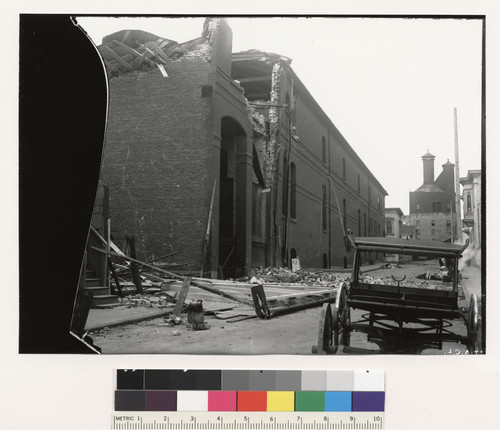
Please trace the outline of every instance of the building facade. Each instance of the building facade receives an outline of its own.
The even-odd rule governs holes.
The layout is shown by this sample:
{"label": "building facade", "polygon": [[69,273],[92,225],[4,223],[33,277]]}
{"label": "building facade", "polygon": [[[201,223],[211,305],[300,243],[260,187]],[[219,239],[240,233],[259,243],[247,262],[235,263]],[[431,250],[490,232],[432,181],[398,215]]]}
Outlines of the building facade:
{"label": "building facade", "polygon": [[143,32],[122,32],[106,37],[99,48],[110,78],[109,113],[100,182],[109,186],[112,233],[116,241],[126,234],[135,236],[140,258],[151,259],[176,250],[182,251],[170,261],[187,262],[192,269],[203,267],[203,275],[228,277],[248,274],[253,266],[288,266],[292,258],[299,257],[302,267],[329,267],[343,264],[348,255],[344,243],[344,232],[348,229],[361,236],[383,236],[385,190],[339,132],[292,70],[290,58],[254,50],[232,54],[232,32],[224,19],[206,19],[201,37],[181,44]]}
{"label": "building facade", "polygon": [[448,161],[442,165],[442,171],[438,177],[434,180],[434,164],[435,156],[428,152],[422,157],[423,163],[423,184],[415,191],[410,193],[410,210],[409,219],[410,225],[415,227],[415,235],[417,239],[421,239],[434,240],[446,242],[454,242],[453,233],[456,223],[454,180],[454,165]]}
{"label": "building facade", "polygon": [[477,249],[481,244],[482,219],[481,214],[481,170],[469,170],[467,176],[459,179],[462,186],[463,212],[464,214],[462,224],[464,231],[468,234],[470,243]]}
{"label": "building facade", "polygon": [[385,208],[385,232],[386,236],[392,236],[398,238],[403,237],[401,232],[403,223],[403,211],[399,208]]}

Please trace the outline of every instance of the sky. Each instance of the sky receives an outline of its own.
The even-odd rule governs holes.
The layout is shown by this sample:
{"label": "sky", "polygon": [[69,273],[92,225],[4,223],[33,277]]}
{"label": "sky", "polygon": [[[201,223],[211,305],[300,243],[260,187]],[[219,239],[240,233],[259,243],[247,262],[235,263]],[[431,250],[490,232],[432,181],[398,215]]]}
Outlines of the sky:
{"label": "sky", "polygon": [[[423,182],[421,157],[429,150],[435,157],[435,177],[441,172],[441,165],[449,161],[455,164],[454,109],[457,108],[460,177],[466,176],[468,170],[481,169],[481,116],[482,24],[480,20],[465,19],[393,18],[232,18],[227,19],[233,33],[233,52],[255,49],[280,54],[292,59],[291,66],[322,108],[388,193],[385,207],[399,207],[408,215],[410,191],[415,191]],[[123,29],[140,29],[181,43],[200,36],[204,18],[140,18],[78,17],[77,21],[97,46],[104,36]]]}

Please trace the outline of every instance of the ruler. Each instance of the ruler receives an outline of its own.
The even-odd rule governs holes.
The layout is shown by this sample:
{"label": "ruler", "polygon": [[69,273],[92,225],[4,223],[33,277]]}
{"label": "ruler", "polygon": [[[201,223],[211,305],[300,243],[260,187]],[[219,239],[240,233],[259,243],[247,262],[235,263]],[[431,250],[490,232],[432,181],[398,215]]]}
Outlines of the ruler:
{"label": "ruler", "polygon": [[384,412],[243,412],[239,412],[115,412],[112,417],[112,430],[182,430],[186,429],[199,430],[302,430],[308,429],[313,430],[356,430],[360,429],[375,430],[384,430]]}

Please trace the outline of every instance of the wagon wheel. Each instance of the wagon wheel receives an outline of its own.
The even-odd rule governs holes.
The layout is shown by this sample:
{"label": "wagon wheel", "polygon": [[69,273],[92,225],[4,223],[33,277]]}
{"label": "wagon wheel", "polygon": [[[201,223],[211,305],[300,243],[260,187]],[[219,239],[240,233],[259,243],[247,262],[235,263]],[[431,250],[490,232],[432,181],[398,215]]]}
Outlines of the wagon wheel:
{"label": "wagon wheel", "polygon": [[468,338],[468,349],[469,353],[476,354],[480,351],[482,347],[481,336],[481,328],[482,324],[481,319],[481,304],[476,295],[471,295],[468,316],[467,324]]}
{"label": "wagon wheel", "polygon": [[337,349],[335,345],[339,344],[333,339],[334,333],[334,326],[338,326],[338,318],[333,318],[331,305],[329,303],[325,303],[322,308],[319,324],[318,342],[317,345],[313,345],[312,350],[313,353],[322,354],[332,354],[336,353]]}
{"label": "wagon wheel", "polygon": [[340,343],[344,346],[350,346],[350,337],[351,331],[350,326],[351,322],[350,313],[350,308],[346,307],[342,320],[343,321],[340,330],[339,337]]}
{"label": "wagon wheel", "polygon": [[337,298],[336,308],[338,312],[338,318],[339,322],[338,326],[337,335],[341,345],[346,346],[350,346],[350,310],[349,306],[347,302],[347,285],[343,282],[338,293]]}
{"label": "wagon wheel", "polygon": [[251,288],[252,297],[253,297],[254,306],[257,316],[262,319],[270,319],[271,317],[270,311],[267,302],[263,288],[261,285],[259,285]]}

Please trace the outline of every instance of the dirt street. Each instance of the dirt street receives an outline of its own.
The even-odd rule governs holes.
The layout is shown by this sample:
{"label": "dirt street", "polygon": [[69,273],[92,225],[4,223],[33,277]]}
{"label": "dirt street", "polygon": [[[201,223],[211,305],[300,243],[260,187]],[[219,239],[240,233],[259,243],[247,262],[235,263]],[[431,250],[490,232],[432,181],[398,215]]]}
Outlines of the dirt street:
{"label": "dirt street", "polygon": [[[102,348],[102,353],[113,353],[208,354],[291,354],[310,355],[312,344],[317,344],[321,308],[317,307],[265,320],[254,318],[233,322],[227,320],[217,319],[213,316],[204,316],[209,329],[197,331],[190,330],[184,323],[187,319],[186,314],[182,315],[183,323],[179,325],[169,326],[164,318],[159,318],[98,331],[90,334],[95,344]],[[254,316],[253,308],[216,298],[217,302],[210,303],[209,309],[233,308],[227,316],[239,315]],[[424,350],[421,354],[466,354],[466,345],[455,343],[445,343],[442,350],[430,349]],[[366,340],[366,334],[354,332],[351,336],[351,346],[366,349],[375,352],[379,350],[378,346]],[[465,336],[467,331],[463,320],[454,320],[449,330]],[[356,310],[351,313],[352,321],[359,319],[363,312]],[[384,271],[373,271],[370,276],[384,276]],[[458,301],[460,307],[468,307],[468,302],[464,299]],[[422,271],[422,267],[418,267],[414,270]],[[410,270],[407,265],[404,270]]]}

